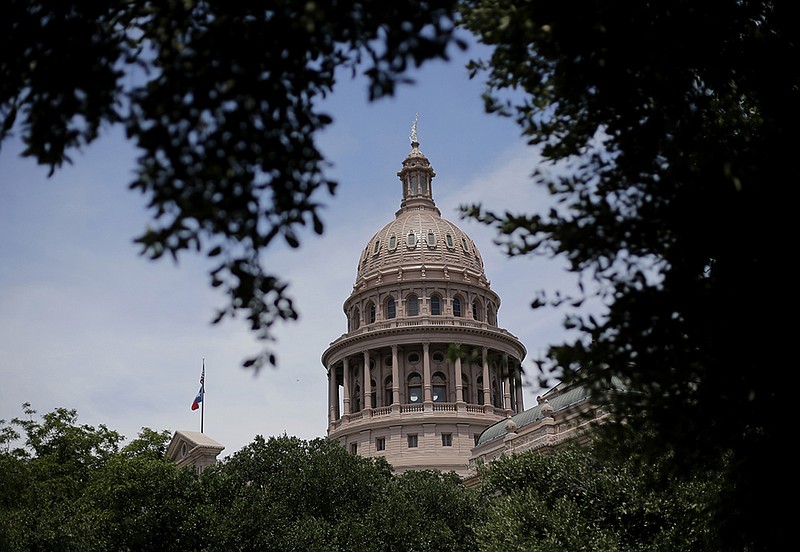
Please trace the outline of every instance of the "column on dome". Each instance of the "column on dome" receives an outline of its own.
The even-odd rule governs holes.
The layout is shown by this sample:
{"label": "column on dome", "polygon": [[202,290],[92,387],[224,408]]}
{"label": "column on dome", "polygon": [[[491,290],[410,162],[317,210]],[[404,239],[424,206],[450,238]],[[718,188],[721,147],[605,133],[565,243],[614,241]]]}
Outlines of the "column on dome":
{"label": "column on dome", "polygon": [[517,412],[523,412],[524,410],[523,389],[521,377],[521,367],[522,366],[518,365],[515,374],[515,380],[516,402]]}
{"label": "column on dome", "polygon": [[432,385],[431,380],[430,359],[429,342],[423,342],[423,402],[428,403],[432,402]]}
{"label": "column on dome", "polygon": [[347,415],[351,414],[350,380],[350,375],[349,360],[346,356],[343,360],[343,398],[344,414]]}
{"label": "column on dome", "polygon": [[501,365],[505,367],[505,372],[503,375],[503,385],[504,389],[503,404],[503,408],[507,410],[511,410],[512,408],[511,394],[510,377],[510,368],[508,359],[508,355],[504,352],[503,359],[503,364]]}
{"label": "column on dome", "polygon": [[398,345],[391,345],[392,357],[392,385],[393,405],[392,403],[393,410],[400,411],[400,385],[399,364]]}
{"label": "column on dome", "polygon": [[333,424],[337,419],[334,405],[338,404],[338,387],[336,380],[335,368],[331,366],[328,369],[328,400],[329,420],[329,424]]}
{"label": "column on dome", "polygon": [[[455,358],[455,368],[456,398],[456,402],[465,402],[466,399],[463,395],[463,380],[462,363],[460,355]],[[456,347],[460,348],[460,344],[456,344]]]}
{"label": "column on dome", "polygon": [[483,346],[482,351],[483,384],[484,405],[484,409],[487,410],[491,409],[492,405],[491,392],[491,381],[489,373],[488,354],[488,349]]}
{"label": "column on dome", "polygon": [[364,398],[363,402],[365,409],[371,409],[375,406],[372,403],[371,378],[370,371],[370,357],[369,350],[365,350],[363,354],[364,362]]}

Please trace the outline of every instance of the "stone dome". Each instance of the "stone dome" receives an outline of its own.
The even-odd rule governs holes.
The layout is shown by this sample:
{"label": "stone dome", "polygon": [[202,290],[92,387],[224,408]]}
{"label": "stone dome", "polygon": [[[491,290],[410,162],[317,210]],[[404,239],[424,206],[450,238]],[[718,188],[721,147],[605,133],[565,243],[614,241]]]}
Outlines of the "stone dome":
{"label": "stone dome", "polygon": [[483,261],[479,251],[472,239],[455,224],[441,217],[441,213],[434,203],[432,191],[432,180],[435,174],[427,159],[419,149],[419,144],[414,142],[410,153],[403,163],[403,169],[397,173],[403,187],[403,198],[400,209],[395,213],[395,219],[387,224],[371,237],[361,254],[358,265],[356,282],[380,271],[407,265],[431,265],[446,266],[448,270],[461,272],[465,269],[478,273],[485,280]]}

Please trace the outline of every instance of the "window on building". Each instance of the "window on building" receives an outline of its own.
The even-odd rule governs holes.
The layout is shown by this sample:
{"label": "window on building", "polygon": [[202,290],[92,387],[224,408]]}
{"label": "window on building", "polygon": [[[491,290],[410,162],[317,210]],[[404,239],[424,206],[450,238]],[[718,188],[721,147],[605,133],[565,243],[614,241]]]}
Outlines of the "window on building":
{"label": "window on building", "polygon": [[410,232],[407,236],[407,245],[410,247],[414,247],[416,244],[416,237],[414,233]]}
{"label": "window on building", "polygon": [[370,324],[375,322],[376,320],[376,307],[374,303],[369,303],[368,308],[368,319]]}
{"label": "window on building", "polygon": [[408,448],[417,448],[418,446],[418,437],[416,434],[412,434],[407,436]]}
{"label": "window on building", "polygon": [[372,408],[376,408],[377,406],[377,388],[375,380],[371,380],[371,404]]}
{"label": "window on building", "polygon": [[373,254],[377,254],[379,250],[380,246],[380,241],[379,239],[374,242]]}
{"label": "window on building", "polygon": [[441,351],[436,351],[431,355],[432,359],[435,363],[440,364],[445,360],[445,356],[443,352]]}
{"label": "window on building", "polygon": [[406,306],[407,316],[415,316],[419,315],[419,302],[417,296],[412,295],[407,298],[406,302]]}
{"label": "window on building", "polygon": [[446,236],[446,241],[447,247],[452,249],[454,247],[454,243],[452,235],[448,234]]}
{"label": "window on building", "polygon": [[433,402],[447,402],[447,393],[446,378],[442,372],[436,372],[432,377],[432,398]]}
{"label": "window on building", "polygon": [[453,316],[457,317],[461,317],[462,315],[461,302],[460,298],[457,297],[453,299]]}
{"label": "window on building", "polygon": [[430,303],[431,315],[437,316],[441,314],[441,298],[437,295],[432,295],[430,299]]}
{"label": "window on building", "polygon": [[350,446],[350,452],[354,455],[358,454],[357,453],[358,446],[357,443],[352,443]]}
{"label": "window on building", "polygon": [[471,402],[471,398],[469,380],[468,376],[466,374],[462,374],[462,397],[465,402]]}
{"label": "window on building", "polygon": [[380,437],[376,438],[376,450],[379,451],[384,451],[385,449],[385,438],[383,437]]}
{"label": "window on building", "polygon": [[427,244],[430,248],[435,246],[435,236],[433,232],[429,231],[427,235]]}
{"label": "window on building", "polygon": [[389,240],[389,246],[388,246],[390,250],[394,250],[396,247],[397,243],[397,239],[395,235],[391,235],[390,239]]}
{"label": "window on building", "polygon": [[461,242],[462,240],[462,246],[465,252],[468,252],[469,250],[468,242],[467,241],[465,237],[462,237]]}
{"label": "window on building", "polygon": [[407,382],[408,394],[408,403],[420,403],[423,401],[422,392],[422,379],[418,373],[413,373],[409,375]]}
{"label": "window on building", "polygon": [[472,302],[472,311],[473,319],[478,321],[482,321],[482,310],[481,306],[477,300]]}
{"label": "window on building", "polygon": [[444,433],[441,435],[442,441],[442,446],[449,447],[453,446],[452,445],[452,434],[450,433]]}
{"label": "window on building", "polygon": [[392,319],[396,317],[396,307],[395,300],[393,299],[389,299],[386,304],[387,309],[386,307],[387,317],[388,319]]}
{"label": "window on building", "polygon": [[355,308],[352,313],[351,328],[352,330],[356,330],[359,329],[360,325],[360,312],[358,308]]}
{"label": "window on building", "polygon": [[484,403],[483,380],[483,376],[478,376],[476,381],[477,401],[478,405],[483,405]]}
{"label": "window on building", "polygon": [[391,375],[385,379],[384,384],[384,405],[388,406],[393,404],[393,381]]}

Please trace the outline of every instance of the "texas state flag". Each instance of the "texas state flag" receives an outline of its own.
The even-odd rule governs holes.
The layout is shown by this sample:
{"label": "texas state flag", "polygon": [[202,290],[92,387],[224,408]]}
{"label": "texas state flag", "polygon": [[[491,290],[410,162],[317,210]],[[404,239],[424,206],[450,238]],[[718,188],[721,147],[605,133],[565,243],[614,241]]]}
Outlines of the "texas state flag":
{"label": "texas state flag", "polygon": [[196,396],[193,403],[192,404],[191,408],[193,411],[198,409],[203,399],[203,388],[202,385]]}

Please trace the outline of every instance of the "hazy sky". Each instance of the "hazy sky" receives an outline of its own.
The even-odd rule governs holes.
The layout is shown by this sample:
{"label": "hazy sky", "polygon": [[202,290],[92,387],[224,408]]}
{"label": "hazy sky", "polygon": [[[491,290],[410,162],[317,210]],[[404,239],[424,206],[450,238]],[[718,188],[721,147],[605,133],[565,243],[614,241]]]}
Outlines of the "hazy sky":
{"label": "hazy sky", "polygon": [[[200,411],[190,411],[204,358],[206,365],[205,434],[226,446],[223,457],[250,443],[255,435],[287,434],[309,439],[326,435],[327,379],[320,358],[327,345],[347,330],[342,305],[353,287],[358,257],[372,235],[393,218],[402,197],[397,173],[410,149],[408,135],[417,112],[420,147],[438,174],[433,182],[434,198],[444,217],[466,230],[479,246],[494,290],[502,297],[498,323],[521,339],[528,350],[528,359],[563,337],[560,313],[529,309],[535,291],[573,282],[560,262],[529,258],[507,259],[492,242],[492,231],[458,217],[458,205],[480,201],[500,209],[535,211],[547,200],[527,179],[539,160],[511,120],[484,114],[479,81],[470,81],[464,68],[469,53],[454,55],[452,62],[431,64],[415,74],[417,85],[401,87],[396,97],[369,104],[365,84],[342,79],[324,106],[335,122],[320,138],[319,145],[333,165],[329,174],[341,183],[335,198],[326,198],[324,237],[307,232],[299,250],[278,249],[265,256],[266,266],[291,282],[290,292],[301,315],[299,322],[278,327],[274,347],[280,366],[254,374],[240,365],[261,347],[241,319],[213,326],[209,323],[226,298],[210,287],[206,260],[191,254],[182,255],[177,265],[167,258],[153,263],[140,255],[132,239],[144,230],[149,218],[144,197],[129,190],[136,152],[119,129],[112,129],[49,179],[47,169],[19,156],[21,143],[12,138],[0,148],[0,419],[21,416],[21,404],[27,401],[42,414],[58,407],[76,408],[81,424],[106,425],[133,439],[141,428],[200,430]],[[526,390],[525,405],[535,404],[536,389]]]}

